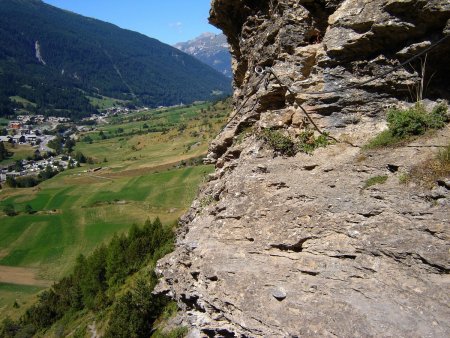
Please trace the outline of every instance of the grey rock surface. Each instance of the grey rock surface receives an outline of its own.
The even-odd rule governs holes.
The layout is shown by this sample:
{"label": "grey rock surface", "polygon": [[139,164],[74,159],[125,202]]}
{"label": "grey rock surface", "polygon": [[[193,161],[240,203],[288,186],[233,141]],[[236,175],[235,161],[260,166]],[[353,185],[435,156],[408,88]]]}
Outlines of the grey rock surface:
{"label": "grey rock surface", "polygon": [[[389,106],[407,106],[411,100],[407,88],[416,84],[420,74],[412,68],[403,67],[369,84],[340,93],[306,95],[300,93],[344,87],[382,73],[441,38],[450,15],[449,1],[377,0],[369,1],[213,0],[210,20],[227,34],[234,58],[235,111],[230,123],[211,145],[208,160],[217,167],[182,220],[175,251],[159,261],[157,270],[162,277],[156,291],[172,296],[181,307],[180,319],[191,328],[191,337],[450,337],[450,192],[447,185],[449,178],[442,178],[430,189],[413,182],[404,184],[401,176],[432,158],[450,139],[450,127],[397,148],[365,151],[359,147],[386,127],[384,113]],[[292,157],[279,156],[258,137],[260,129],[270,127],[294,138],[309,124],[295,100],[302,103],[317,125],[342,142],[317,150],[311,155],[300,153]],[[429,69],[448,75],[450,39],[428,54]],[[256,86],[260,78],[253,70],[257,66],[271,66],[283,82],[296,89],[296,98],[274,80]],[[430,87],[430,102],[438,98],[449,99],[449,78],[439,75]],[[387,182],[366,187],[366,181],[377,176],[387,176]]]}
{"label": "grey rock surface", "polygon": [[192,40],[175,44],[174,47],[186,53],[195,57],[204,63],[210,66],[226,76],[232,78],[231,61],[231,57],[228,44],[226,38],[223,34],[205,33]]}

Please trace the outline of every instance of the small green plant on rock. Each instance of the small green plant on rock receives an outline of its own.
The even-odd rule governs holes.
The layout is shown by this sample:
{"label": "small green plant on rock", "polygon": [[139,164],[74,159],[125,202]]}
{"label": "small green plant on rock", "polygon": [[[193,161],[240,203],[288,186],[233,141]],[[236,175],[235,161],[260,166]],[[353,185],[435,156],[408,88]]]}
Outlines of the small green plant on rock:
{"label": "small green plant on rock", "polygon": [[293,156],[296,154],[294,142],[288,137],[284,135],[280,132],[275,130],[268,129],[264,129],[261,134],[261,138],[272,148],[277,152],[283,155],[289,156]]}
{"label": "small green plant on rock", "polygon": [[293,156],[299,152],[311,154],[315,149],[329,145],[330,143],[328,136],[328,134],[324,133],[317,137],[312,130],[306,130],[301,133],[300,134],[295,142],[288,137],[283,134],[279,131],[270,129],[264,129],[260,134],[262,139],[267,142],[269,146],[277,152],[282,155],[289,156]]}
{"label": "small green plant on rock", "polygon": [[296,143],[297,152],[312,153],[316,149],[321,147],[325,147],[330,144],[330,141],[327,133],[322,134],[315,138],[314,132],[310,130],[306,130],[299,135],[299,142]]}
{"label": "small green plant on rock", "polygon": [[387,117],[387,121],[389,129],[394,137],[403,138],[414,135],[421,135],[426,131],[427,127],[427,115],[425,110],[422,105],[417,105],[412,108],[405,110],[397,110],[395,109],[388,112]]}
{"label": "small green plant on rock", "polygon": [[436,106],[431,112],[427,112],[425,108],[422,104],[418,103],[409,109],[403,110],[393,109],[388,112],[387,117],[388,129],[384,131],[367,144],[365,148],[371,149],[381,147],[394,146],[400,144],[405,141],[424,134],[430,130],[441,129],[450,121],[450,117],[447,111],[447,105],[443,103]]}
{"label": "small green plant on rock", "polygon": [[401,172],[398,177],[399,178],[399,182],[402,184],[407,184],[410,180],[410,174],[407,172]]}
{"label": "small green plant on rock", "polygon": [[448,113],[448,108],[446,104],[442,103],[438,105],[428,114],[427,125],[429,129],[440,129],[444,127],[449,121],[450,123],[450,116]]}
{"label": "small green plant on rock", "polygon": [[372,186],[379,184],[383,184],[387,181],[388,177],[389,176],[383,175],[379,175],[381,176],[376,176],[372,177],[367,180],[366,181],[364,186],[363,189],[366,189]]}
{"label": "small green plant on rock", "polygon": [[213,196],[209,195],[205,196],[200,200],[200,205],[202,208],[206,207],[210,205],[214,202],[214,200]]}

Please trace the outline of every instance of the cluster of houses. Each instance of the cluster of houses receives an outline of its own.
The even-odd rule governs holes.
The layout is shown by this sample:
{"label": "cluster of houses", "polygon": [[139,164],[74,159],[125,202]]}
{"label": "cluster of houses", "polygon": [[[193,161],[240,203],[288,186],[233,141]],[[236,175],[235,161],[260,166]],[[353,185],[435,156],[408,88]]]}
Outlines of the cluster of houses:
{"label": "cluster of houses", "polygon": [[[9,122],[7,128],[7,135],[0,136],[0,142],[15,144],[27,144],[33,146],[40,145],[41,150],[47,151],[51,150],[45,144],[55,136],[44,135],[44,130],[50,130],[54,128],[59,124],[63,123],[70,122],[70,118],[48,117],[41,115],[18,115],[15,120]],[[8,176],[15,177],[37,175],[42,171],[49,167],[53,170],[58,170],[65,169],[77,165],[77,161],[71,157],[61,156],[51,157],[46,159],[30,160],[23,159],[18,167],[17,163],[7,166],[0,166],[0,182],[4,182]],[[34,155],[40,155],[38,147]],[[35,158],[42,158],[39,156],[35,156]]]}
{"label": "cluster of houses", "polygon": [[116,114],[128,114],[130,113],[130,109],[125,107],[109,107],[111,108],[107,108],[103,114],[107,115],[105,116],[110,116]]}
{"label": "cluster of houses", "polygon": [[16,117],[16,121],[12,121],[10,122],[10,126],[14,125],[23,124],[42,124],[47,122],[52,123],[63,123],[70,122],[70,118],[49,116],[47,117],[43,115],[19,115]]}
{"label": "cluster of houses", "polygon": [[[27,114],[16,116],[15,120],[9,122],[7,129],[7,135],[0,136],[0,142],[16,144],[28,144],[36,147],[35,155],[39,153],[39,149],[43,151],[52,151],[47,146],[47,142],[55,136],[44,135],[44,130],[51,130],[63,123],[72,122],[69,118]],[[69,156],[62,155],[38,160],[22,160],[19,165],[15,164],[5,167],[0,165],[0,182],[6,181],[7,177],[17,177],[37,175],[42,171],[49,167],[53,170],[61,171],[78,165],[77,161]],[[84,119],[85,121],[92,120],[99,122],[108,117],[120,114],[128,114],[134,110],[124,107],[114,107],[108,109],[100,114],[95,114],[88,118]],[[78,131],[89,127],[81,126],[77,126]],[[64,133],[73,133],[70,129]],[[40,156],[35,156],[35,158],[40,158]],[[148,111],[148,108],[143,109]]]}
{"label": "cluster of houses", "polygon": [[7,130],[9,135],[0,136],[0,142],[6,142],[18,144],[23,144],[27,143],[31,145],[35,145],[37,141],[38,137],[41,133],[40,131],[33,131],[33,127],[32,123],[37,123],[33,121],[44,121],[44,117],[40,114],[35,120],[31,121],[31,117],[27,115],[19,115],[15,121],[10,121]]}
{"label": "cluster of houses", "polygon": [[[113,116],[121,115],[125,115],[130,113],[134,111],[128,108],[124,107],[112,107],[106,109],[100,113],[98,114],[93,114],[90,116],[83,119],[81,120],[84,121],[96,121],[97,123],[101,123],[105,121],[106,118]],[[148,107],[144,109],[148,110]]]}
{"label": "cluster of houses", "polygon": [[73,158],[69,156],[59,155],[61,156],[50,157],[46,159],[38,160],[21,160],[20,164],[21,170],[17,170],[16,165],[12,165],[7,168],[0,168],[0,182],[6,181],[7,177],[12,177],[17,178],[17,177],[37,175],[42,171],[49,167],[53,170],[61,171],[63,169],[67,169],[78,165],[78,162]]}
{"label": "cluster of houses", "polygon": [[15,120],[9,122],[8,129],[11,131],[21,132],[23,130],[29,130],[31,125],[39,125],[46,124],[54,126],[61,123],[66,123],[71,121],[70,118],[60,117],[48,116],[48,117],[41,115],[18,115]]}
{"label": "cluster of houses", "polygon": [[[82,121],[96,121],[97,123],[101,123],[105,121],[106,118],[114,116],[122,115],[126,115],[135,112],[143,111],[147,111],[151,109],[147,107],[140,107],[137,109],[131,109],[126,107],[116,106],[115,107],[111,107],[106,109],[100,113],[98,114],[93,114],[89,117],[84,118]],[[158,108],[166,108],[162,106]]]}
{"label": "cluster of houses", "polygon": [[54,117],[52,116],[46,117],[42,115],[18,115],[15,120],[9,122],[7,129],[8,134],[0,137],[0,142],[7,142],[17,144],[28,144],[33,146],[38,144],[46,138],[43,135],[45,129],[50,130],[56,127],[58,124],[70,122],[70,118],[58,117]]}
{"label": "cluster of houses", "polygon": [[0,142],[6,142],[18,144],[29,144],[33,146],[39,143],[43,140],[35,134],[31,133],[29,134],[23,134],[11,136],[12,135],[0,136]]}

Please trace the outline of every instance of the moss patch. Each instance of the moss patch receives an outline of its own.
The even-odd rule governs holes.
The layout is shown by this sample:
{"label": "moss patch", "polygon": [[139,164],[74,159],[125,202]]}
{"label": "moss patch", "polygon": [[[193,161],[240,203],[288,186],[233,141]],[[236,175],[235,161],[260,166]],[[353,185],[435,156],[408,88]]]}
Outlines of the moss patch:
{"label": "moss patch", "polygon": [[372,186],[379,184],[383,184],[387,181],[388,177],[389,176],[383,175],[379,175],[381,176],[376,176],[372,177],[365,181],[365,183],[363,189],[366,189]]}

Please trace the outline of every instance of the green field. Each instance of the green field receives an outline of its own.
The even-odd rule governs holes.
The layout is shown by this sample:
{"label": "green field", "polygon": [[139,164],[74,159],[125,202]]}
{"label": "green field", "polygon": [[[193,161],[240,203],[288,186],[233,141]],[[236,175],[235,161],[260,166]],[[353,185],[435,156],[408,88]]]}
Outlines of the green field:
{"label": "green field", "polygon": [[[191,107],[166,109],[128,115],[121,119],[115,118],[95,131],[80,136],[80,140],[89,135],[95,140],[91,143],[79,141],[75,149],[93,158],[97,163],[66,171],[34,188],[20,189],[6,188],[0,191],[0,269],[9,267],[34,270],[36,279],[47,281],[57,280],[69,272],[80,253],[87,254],[100,244],[110,239],[114,233],[127,231],[133,223],[141,225],[148,219],[160,217],[163,223],[175,222],[188,208],[206,176],[213,171],[213,167],[204,165],[186,166],[185,162],[205,155],[210,140],[220,129],[226,118],[228,107],[221,103],[212,108],[211,104],[202,104]],[[19,295],[24,302],[40,288],[18,285],[14,292],[0,285],[0,316],[21,311],[13,308],[12,295]],[[145,123],[149,126],[160,124],[169,128],[164,132],[150,132],[134,134],[130,131]],[[115,130],[119,127],[129,131],[130,135],[115,135],[103,140],[94,136],[101,131]],[[7,203],[13,205],[19,215],[12,217],[6,216],[2,210]],[[26,284],[19,276],[4,285]],[[30,215],[25,212],[26,205],[30,205],[36,213]],[[102,167],[94,172],[89,169]]]}
{"label": "green field", "polygon": [[[40,268],[39,278],[55,280],[63,276],[70,268],[75,257],[80,253],[90,252],[95,246],[111,237],[114,232],[127,230],[133,223],[142,224],[149,218],[160,216],[163,222],[173,222],[182,214],[195,196],[198,186],[205,176],[212,168],[208,166],[199,166],[171,170],[139,176],[122,177],[105,179],[87,173],[69,177],[62,177],[42,183],[38,189],[21,190],[0,202],[0,208],[7,204],[13,204],[20,215],[13,217],[2,216],[0,246],[4,253],[0,261],[0,265]],[[31,215],[24,213],[27,203],[37,212]]]}
{"label": "green field", "polygon": [[[209,137],[214,136],[215,127],[218,124],[224,124],[228,109],[228,105],[221,103],[214,105],[210,103],[201,103],[195,105],[171,108],[159,109],[148,112],[140,112],[128,115],[117,117],[111,117],[110,124],[99,126],[96,132],[85,133],[81,136],[85,136],[89,135],[93,140],[100,140],[99,132],[101,131],[108,137],[117,137],[121,138],[129,136],[128,134],[146,133],[149,130],[163,131],[161,129],[176,129],[183,125],[191,132],[195,131],[202,132],[202,136]],[[121,133],[118,129],[122,129]]]}
{"label": "green field", "polygon": [[[32,304],[34,300],[36,294],[43,289],[42,287],[30,286],[13,284],[5,283],[0,283],[0,314],[7,313],[15,318],[14,312],[7,311],[8,308],[17,309],[25,308]],[[1,314],[0,318],[5,318]]]}
{"label": "green field", "polygon": [[17,160],[25,159],[26,158],[33,155],[35,151],[35,150],[32,146],[28,145],[24,145],[5,143],[6,148],[9,152],[13,153],[13,155],[5,160],[1,161],[1,165],[8,165],[12,164]]}
{"label": "green field", "polygon": [[98,98],[90,96],[87,96],[90,102],[93,106],[97,106],[100,109],[104,109],[112,107],[116,105],[119,105],[125,102],[114,98],[104,97]]}
{"label": "green field", "polygon": [[29,105],[35,107],[37,106],[36,103],[34,103],[26,99],[19,96],[13,96],[9,98],[11,99],[11,100],[24,105]]}

